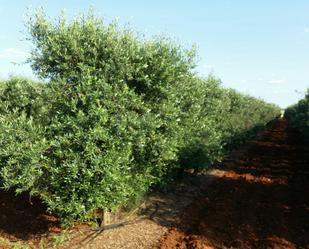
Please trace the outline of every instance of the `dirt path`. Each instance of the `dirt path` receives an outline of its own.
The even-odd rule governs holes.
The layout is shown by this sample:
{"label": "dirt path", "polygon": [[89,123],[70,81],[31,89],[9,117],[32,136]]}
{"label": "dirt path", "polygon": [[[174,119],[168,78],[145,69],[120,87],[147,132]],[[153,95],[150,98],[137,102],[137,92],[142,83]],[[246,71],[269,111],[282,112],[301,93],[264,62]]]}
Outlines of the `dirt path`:
{"label": "dirt path", "polygon": [[217,178],[208,188],[207,192],[197,199],[186,209],[179,223],[169,230],[158,247],[162,249],[173,248],[183,249],[188,248],[236,248],[243,249],[256,248],[260,249],[267,248],[309,248],[309,149],[302,141],[301,135],[289,126],[287,120],[279,120],[258,139],[246,153],[224,170],[217,170],[214,174]]}

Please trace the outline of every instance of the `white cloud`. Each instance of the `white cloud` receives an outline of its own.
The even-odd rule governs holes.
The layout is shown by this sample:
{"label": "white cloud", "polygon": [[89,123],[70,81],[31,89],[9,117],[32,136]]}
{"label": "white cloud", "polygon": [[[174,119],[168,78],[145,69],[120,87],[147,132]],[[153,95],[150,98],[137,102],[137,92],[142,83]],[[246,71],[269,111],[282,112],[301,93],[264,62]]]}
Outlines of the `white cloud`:
{"label": "white cloud", "polygon": [[268,81],[268,83],[273,84],[283,84],[287,82],[286,80],[282,79],[275,79]]}
{"label": "white cloud", "polygon": [[304,30],[305,33],[309,33],[309,27],[306,27]]}
{"label": "white cloud", "polygon": [[26,59],[29,55],[28,53],[23,51],[16,48],[6,48],[8,49],[1,50],[0,53],[0,59],[4,59],[12,61],[21,60],[22,60]]}

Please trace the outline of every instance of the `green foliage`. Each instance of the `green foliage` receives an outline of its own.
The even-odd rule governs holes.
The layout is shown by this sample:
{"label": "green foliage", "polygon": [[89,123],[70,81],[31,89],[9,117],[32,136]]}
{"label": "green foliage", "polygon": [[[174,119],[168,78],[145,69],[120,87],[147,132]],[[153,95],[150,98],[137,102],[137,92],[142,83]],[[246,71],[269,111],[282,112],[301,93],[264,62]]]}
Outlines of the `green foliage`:
{"label": "green foliage", "polygon": [[179,108],[179,122],[180,126],[179,137],[179,162],[182,167],[194,168],[205,167],[218,160],[222,155],[221,141],[222,137],[220,132],[216,124],[218,118],[218,114],[223,110],[224,104],[221,97],[224,90],[219,87],[220,81],[211,76],[207,79],[201,79],[197,77],[191,77],[186,81],[178,85],[174,90]]}
{"label": "green foliage", "polygon": [[298,127],[308,138],[309,136],[309,88],[304,98],[302,99],[296,104],[287,108],[285,111],[285,117],[289,119],[292,124],[296,127]]}
{"label": "green foliage", "polygon": [[237,93],[235,90],[230,89],[226,92],[227,94],[226,102],[228,99],[229,107],[227,112],[224,116],[224,120],[220,121],[221,128],[223,132],[226,142],[227,148],[235,146],[238,143],[250,138],[250,132],[252,136],[252,134],[256,133],[256,130],[264,126],[271,120],[278,116],[280,111],[278,107],[272,104],[265,103],[264,101],[248,96]]}
{"label": "green foliage", "polygon": [[27,117],[39,115],[41,109],[43,104],[42,101],[37,101],[42,98],[44,85],[41,83],[35,82],[31,80],[25,78],[17,77],[11,77],[9,80],[3,81],[0,80],[0,115],[7,115],[16,112],[17,114],[26,113]]}
{"label": "green foliage", "polygon": [[[164,121],[156,117],[133,91],[126,87],[121,88],[110,85],[102,80],[89,78],[83,79],[76,88],[68,88],[64,95],[61,90],[66,87],[68,83],[51,83],[54,92],[53,96],[57,96],[52,106],[50,115],[52,119],[47,131],[48,139],[51,143],[51,149],[46,155],[48,163],[53,166],[48,169],[48,177],[54,177],[57,181],[48,181],[43,185],[49,188],[45,190],[54,195],[48,202],[49,206],[54,210],[68,215],[77,211],[82,214],[99,207],[106,209],[116,209],[140,191],[145,191],[152,183],[157,182],[166,169],[169,162],[175,157],[174,146],[159,129],[164,125]],[[60,206],[64,210],[57,210]]]}
{"label": "green foliage", "polygon": [[68,22],[62,17],[55,23],[49,21],[41,12],[29,21],[29,32],[35,47],[30,60],[33,69],[42,78],[46,78],[49,82],[44,84],[16,78],[12,78],[0,85],[1,96],[0,101],[0,180],[5,188],[15,188],[16,192],[28,191],[32,194],[40,196],[48,205],[50,211],[56,213],[64,220],[83,219],[94,210],[99,209],[116,210],[131,200],[140,196],[153,185],[163,180],[174,168],[202,168],[220,160],[229,149],[245,139],[257,126],[262,126],[279,114],[278,108],[262,101],[221,87],[220,81],[212,75],[203,80],[193,73],[195,54],[194,50],[186,50],[164,37],[146,40],[129,29],[123,29],[114,23],[106,25],[92,14],[78,18]]}
{"label": "green foliage", "polygon": [[169,39],[165,37],[160,37],[149,40],[145,40],[143,37],[139,36],[129,28],[122,29],[115,23],[105,25],[103,21],[94,16],[91,12],[87,15],[83,15],[68,23],[64,17],[60,17],[56,23],[49,22],[43,12],[38,12],[33,20],[31,19],[29,23],[29,31],[33,42],[36,48],[32,54],[31,63],[34,70],[40,76],[44,78],[59,79],[64,79],[69,83],[74,84],[80,80],[80,76],[87,74],[104,80],[109,84],[126,84],[136,92],[143,95],[148,99],[154,99],[156,100],[166,98],[168,87],[177,85],[179,80],[187,76],[190,71],[194,66],[195,57],[195,53],[194,49],[187,50],[175,44]]}
{"label": "green foliage", "polygon": [[43,128],[36,124],[33,117],[29,118],[25,115],[5,115],[1,124],[1,175],[4,180],[4,187],[15,187],[18,192],[27,190],[40,195],[52,211],[57,213],[63,217],[72,217],[77,218],[96,208],[115,209],[142,191],[146,191],[149,186],[158,181],[176,155],[175,147],[160,130],[165,121],[153,114],[135,93],[127,87],[120,88],[108,84],[101,80],[84,77],[79,85],[73,87],[62,81],[50,82],[46,87],[47,95],[53,97],[49,99],[47,115],[49,123]]}
{"label": "green foliage", "polygon": [[183,141],[179,154],[181,167],[196,168],[204,168],[215,162],[219,161],[234,147],[238,144],[246,140],[256,133],[257,130],[262,127],[279,114],[279,108],[274,105],[265,103],[264,101],[248,96],[240,94],[233,90],[229,89],[225,89],[220,86],[220,80],[211,75],[206,79],[198,79],[200,78],[191,79],[189,84],[184,85],[183,88],[178,88],[181,100],[181,113],[183,136]]}
{"label": "green foliage", "polygon": [[[14,185],[19,186],[18,193],[29,189],[33,184],[37,174],[40,174],[39,164],[41,159],[40,152],[46,141],[43,138],[44,129],[42,126],[44,119],[44,85],[24,78],[13,77],[8,80],[0,82],[0,166],[2,177],[5,181],[3,184],[8,187]],[[4,181],[0,177],[0,182]]]}

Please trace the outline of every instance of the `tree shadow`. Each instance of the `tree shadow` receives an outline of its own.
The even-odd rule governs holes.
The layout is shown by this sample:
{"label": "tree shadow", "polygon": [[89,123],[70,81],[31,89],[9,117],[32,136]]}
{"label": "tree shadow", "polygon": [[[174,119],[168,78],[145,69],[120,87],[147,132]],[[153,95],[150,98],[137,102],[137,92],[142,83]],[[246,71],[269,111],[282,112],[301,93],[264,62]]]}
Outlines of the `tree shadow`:
{"label": "tree shadow", "polygon": [[25,240],[34,239],[48,232],[56,231],[60,230],[59,226],[60,226],[58,219],[54,216],[47,214],[47,207],[37,198],[32,198],[31,200],[29,194],[25,193],[18,195],[15,194],[14,191],[10,191],[0,190],[0,233],[1,237],[14,241],[19,240]]}

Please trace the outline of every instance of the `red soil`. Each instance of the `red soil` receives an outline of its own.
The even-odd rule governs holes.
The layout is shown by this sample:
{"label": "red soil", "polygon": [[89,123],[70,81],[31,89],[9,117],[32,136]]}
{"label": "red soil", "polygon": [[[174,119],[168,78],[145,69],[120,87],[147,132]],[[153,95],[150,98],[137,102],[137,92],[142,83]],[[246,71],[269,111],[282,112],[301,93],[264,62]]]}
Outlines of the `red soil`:
{"label": "red soil", "polygon": [[203,195],[197,198],[184,212],[181,221],[172,228],[164,238],[158,248],[165,249],[170,248],[189,249],[200,248],[238,248],[243,249],[256,248],[260,249],[269,248],[309,248],[309,148],[302,140],[302,136],[295,129],[291,128],[286,120],[278,120],[258,139],[252,145],[244,155],[230,164],[223,170],[218,170],[215,174],[217,178]]}
{"label": "red soil", "polygon": [[28,242],[30,246],[36,246],[43,237],[47,236],[48,232],[53,232],[53,233],[61,231],[59,227],[59,223],[56,217],[49,215],[46,211],[46,207],[37,198],[29,199],[29,195],[25,194],[16,196],[13,192],[9,191],[9,192],[1,190],[0,193],[0,238],[13,242],[19,241]]}

